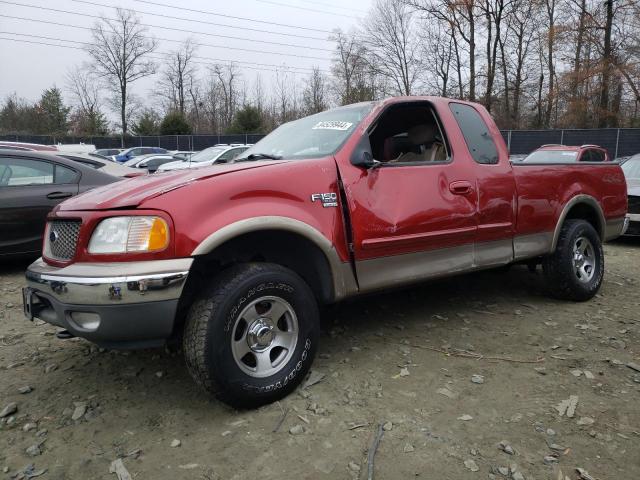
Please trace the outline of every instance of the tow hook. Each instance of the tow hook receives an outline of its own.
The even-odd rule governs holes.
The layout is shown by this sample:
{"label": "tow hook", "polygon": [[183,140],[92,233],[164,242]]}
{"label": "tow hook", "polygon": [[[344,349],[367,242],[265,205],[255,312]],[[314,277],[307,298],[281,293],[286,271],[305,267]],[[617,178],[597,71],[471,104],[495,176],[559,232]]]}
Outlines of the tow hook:
{"label": "tow hook", "polygon": [[67,330],[61,330],[56,333],[56,337],[61,340],[70,339],[76,337],[72,333]]}

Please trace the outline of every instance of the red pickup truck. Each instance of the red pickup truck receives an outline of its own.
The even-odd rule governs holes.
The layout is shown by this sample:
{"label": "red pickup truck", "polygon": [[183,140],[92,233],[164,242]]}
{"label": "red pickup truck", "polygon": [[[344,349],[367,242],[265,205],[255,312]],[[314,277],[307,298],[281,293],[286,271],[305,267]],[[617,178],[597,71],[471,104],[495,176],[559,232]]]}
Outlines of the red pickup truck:
{"label": "red pickup truck", "polygon": [[26,314],[64,328],[64,336],[80,336],[106,347],[136,348],[160,345],[171,339],[181,339],[188,369],[198,384],[233,406],[252,407],[278,399],[292,391],[310,367],[318,342],[319,307],[348,297],[439,277],[520,262],[542,265],[553,296],[578,301],[588,300],[599,290],[604,274],[603,242],[623,234],[627,204],[625,179],[619,165],[609,162],[510,163],[504,140],[487,111],[480,105],[442,98],[406,97],[340,107],[285,124],[229,164],[135,178],[97,189],[61,203],[48,217],[42,258],[29,266],[24,294]]}

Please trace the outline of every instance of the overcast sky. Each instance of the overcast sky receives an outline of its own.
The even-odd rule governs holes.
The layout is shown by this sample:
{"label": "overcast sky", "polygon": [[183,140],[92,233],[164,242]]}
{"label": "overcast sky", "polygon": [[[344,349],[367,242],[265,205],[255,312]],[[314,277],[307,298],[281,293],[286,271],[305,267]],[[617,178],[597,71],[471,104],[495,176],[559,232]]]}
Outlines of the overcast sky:
{"label": "overcast sky", "polygon": [[[197,54],[202,62],[225,60],[254,63],[237,63],[247,84],[252,85],[258,71],[264,76],[266,86],[274,73],[275,65],[308,69],[315,66],[328,71],[334,44],[326,38],[335,27],[348,30],[365,16],[371,0],[208,0],[20,0],[10,1],[0,0],[0,63],[3,67],[0,76],[0,94],[2,98],[15,92],[21,97],[36,101],[43,89],[56,85],[64,89],[66,72],[75,65],[89,60],[84,51],[60,46],[80,47],[90,39],[90,29],[99,17],[114,18],[114,8],[119,6],[137,11],[142,23],[148,26],[148,33],[160,39],[158,52],[166,52],[176,48],[180,42],[190,37],[196,42],[211,45],[198,47]],[[134,84],[133,91],[141,99],[147,98],[155,79],[143,79]],[[28,42],[50,43],[57,46],[42,45]],[[243,37],[236,39],[215,36]]]}

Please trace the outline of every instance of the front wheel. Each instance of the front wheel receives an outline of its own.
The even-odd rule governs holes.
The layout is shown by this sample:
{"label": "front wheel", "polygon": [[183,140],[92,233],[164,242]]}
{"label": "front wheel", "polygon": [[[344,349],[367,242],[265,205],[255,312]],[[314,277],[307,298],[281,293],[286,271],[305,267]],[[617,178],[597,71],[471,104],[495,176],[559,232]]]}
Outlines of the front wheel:
{"label": "front wheel", "polygon": [[217,277],[194,303],[187,318],[184,334],[184,352],[189,372],[198,384],[224,402],[236,408],[252,408],[283,398],[296,387],[309,369],[316,351],[319,334],[319,318],[317,302],[308,285],[294,272],[279,265],[264,263],[236,265]]}
{"label": "front wheel", "polygon": [[563,223],[555,252],[543,260],[543,270],[552,295],[558,298],[576,301],[585,301],[591,299],[598,291],[603,281],[604,269],[604,257],[601,240],[593,226],[584,220],[570,219]]}

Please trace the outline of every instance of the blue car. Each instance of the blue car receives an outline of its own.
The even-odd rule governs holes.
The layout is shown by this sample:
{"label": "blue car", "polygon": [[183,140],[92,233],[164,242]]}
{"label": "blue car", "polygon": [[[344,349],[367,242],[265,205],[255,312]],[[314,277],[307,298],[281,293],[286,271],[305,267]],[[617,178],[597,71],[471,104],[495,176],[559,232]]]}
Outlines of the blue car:
{"label": "blue car", "polygon": [[123,151],[119,154],[114,156],[114,159],[119,162],[125,162],[133,158],[141,155],[154,154],[167,154],[168,152],[166,149],[158,147],[133,147]]}

